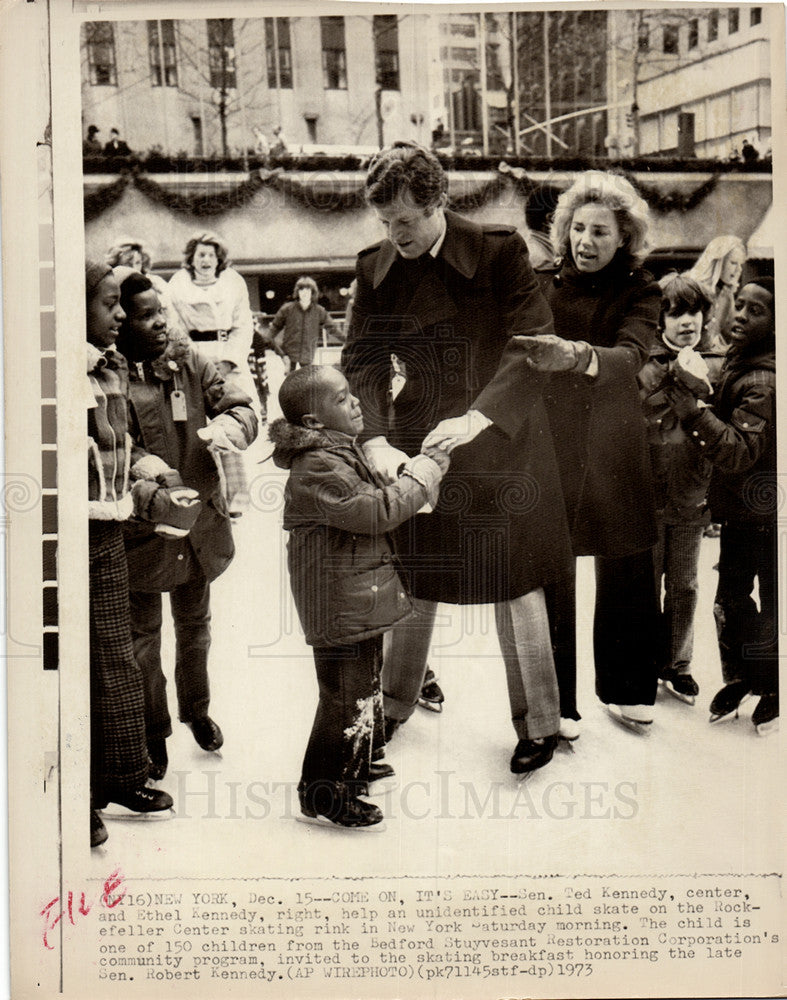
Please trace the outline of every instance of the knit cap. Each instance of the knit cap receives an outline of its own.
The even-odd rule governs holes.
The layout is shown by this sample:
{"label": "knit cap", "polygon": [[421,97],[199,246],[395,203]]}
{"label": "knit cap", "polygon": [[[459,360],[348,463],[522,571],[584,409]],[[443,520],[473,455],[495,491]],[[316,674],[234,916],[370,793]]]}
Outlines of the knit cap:
{"label": "knit cap", "polygon": [[93,294],[102,280],[109,274],[112,273],[112,269],[106,264],[90,260],[86,260],[85,264],[86,288],[86,297],[90,298]]}

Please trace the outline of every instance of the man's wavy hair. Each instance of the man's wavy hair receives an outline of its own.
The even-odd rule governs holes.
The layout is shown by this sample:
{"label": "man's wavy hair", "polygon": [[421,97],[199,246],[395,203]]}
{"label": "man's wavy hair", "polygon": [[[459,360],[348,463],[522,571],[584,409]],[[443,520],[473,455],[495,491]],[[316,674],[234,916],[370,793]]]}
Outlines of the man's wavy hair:
{"label": "man's wavy hair", "polygon": [[365,196],[367,203],[373,206],[385,206],[396,200],[399,196],[408,193],[417,206],[424,208],[436,207],[443,199],[448,189],[448,178],[438,158],[428,149],[412,141],[399,141],[375,155],[370,163],[365,184]]}
{"label": "man's wavy hair", "polygon": [[559,197],[552,221],[551,238],[556,254],[562,257],[570,257],[570,230],[575,211],[587,204],[598,204],[611,210],[614,214],[625,244],[615,253],[631,267],[639,266],[649,254],[648,234],[650,215],[647,203],[638,194],[630,182],[620,175],[592,170],[580,174],[572,185]]}
{"label": "man's wavy hair", "polygon": [[213,246],[216,252],[218,263],[216,271],[216,276],[220,275],[230,264],[227,248],[222,241],[214,232],[203,232],[192,237],[188,242],[184,251],[184,266],[189,272],[193,280],[195,273],[193,262],[195,253],[198,245],[203,244]]}

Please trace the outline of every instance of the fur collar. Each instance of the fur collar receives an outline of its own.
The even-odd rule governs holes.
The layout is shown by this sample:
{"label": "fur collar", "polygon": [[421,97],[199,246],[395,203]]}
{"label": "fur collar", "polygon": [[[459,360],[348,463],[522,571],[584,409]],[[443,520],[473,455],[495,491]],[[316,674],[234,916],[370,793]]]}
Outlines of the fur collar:
{"label": "fur collar", "polygon": [[331,449],[352,447],[355,438],[338,431],[326,429],[312,429],[290,423],[283,417],[272,421],[268,432],[269,438],[274,445],[273,460],[279,468],[290,468],[296,457],[304,452],[320,449]]}

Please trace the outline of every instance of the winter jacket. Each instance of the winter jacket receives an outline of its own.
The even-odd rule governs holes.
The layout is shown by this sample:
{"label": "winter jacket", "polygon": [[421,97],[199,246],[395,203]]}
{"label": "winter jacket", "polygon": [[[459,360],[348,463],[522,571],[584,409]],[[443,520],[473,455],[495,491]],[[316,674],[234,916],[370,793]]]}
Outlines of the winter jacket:
{"label": "winter jacket", "polygon": [[248,287],[243,277],[231,267],[224,268],[213,283],[203,285],[193,279],[189,270],[184,267],[172,276],[167,287],[168,316],[175,317],[179,332],[188,334],[196,330],[195,337],[208,331],[219,334],[215,349],[215,359],[232,362],[242,371],[246,368],[253,338],[253,319],[250,306]]}
{"label": "winter jacket", "polygon": [[[669,377],[670,366],[676,355],[676,351],[670,351],[662,344],[660,348],[655,348],[638,377],[647,429],[656,500],[657,515],[663,524],[703,526],[710,522],[707,496],[712,467],[688,438],[660,388]],[[713,370],[709,364],[709,374]]]}
{"label": "winter jacket", "polygon": [[598,359],[598,374],[594,377],[566,372],[554,372],[544,396],[556,450],[575,554],[623,557],[649,548],[656,540],[655,501],[645,425],[642,414],[637,377],[654,344],[661,297],[660,287],[645,270],[632,269],[616,257],[604,270],[592,273],[579,272],[569,259],[558,270],[540,272],[543,289],[553,315],[556,334],[567,340],[590,342]]}
{"label": "winter jacket", "polygon": [[[159,592],[170,590],[191,578],[199,566],[209,582],[219,576],[233,558],[234,548],[230,520],[220,486],[215,460],[196,432],[215,418],[222,423],[232,443],[242,450],[257,436],[257,422],[248,397],[233,384],[226,382],[212,362],[198,353],[186,338],[173,332],[165,355],[152,362],[130,363],[130,394],[131,428],[135,442],[180,471],[184,485],[197,491],[202,501],[200,515],[187,537],[180,539],[162,538],[147,525],[136,523],[125,525],[125,538],[130,590]],[[171,396],[176,389],[185,394],[187,420],[178,422],[173,419]]]}
{"label": "winter jacket", "polygon": [[774,349],[772,344],[753,352],[733,346],[727,355],[712,408],[701,408],[682,420],[682,424],[694,446],[713,466],[709,498],[711,514],[715,521],[757,524],[771,524],[776,517],[777,501],[776,466],[776,386]]}
{"label": "winter jacket", "polygon": [[[444,241],[434,261],[405,261],[388,239],[361,252],[356,263],[357,292],[342,364],[354,393],[360,398],[367,435],[385,435],[389,443],[411,455],[419,452],[423,439],[441,420],[477,409],[493,422],[471,442],[454,449],[435,513],[411,519],[396,535],[397,550],[416,598],[459,604],[490,603],[514,599],[570,572],[571,554],[557,465],[541,396],[549,377],[532,369],[514,335],[552,333],[551,315],[529,264],[526,243],[511,225],[481,226],[448,211]],[[392,354],[406,372],[406,383],[394,399],[391,392]]]}
{"label": "winter jacket", "polygon": [[303,310],[296,300],[284,304],[276,314],[271,322],[270,330],[276,335],[275,342],[290,359],[293,364],[306,365],[312,364],[323,328],[332,333],[339,333],[324,307],[312,302],[307,310]]}
{"label": "winter jacket", "polygon": [[272,423],[269,433],[274,445],[274,463],[291,471],[285,489],[284,528],[289,532],[288,561],[292,593],[308,645],[331,646],[359,641],[384,632],[409,614],[413,604],[398,574],[389,532],[412,516],[431,497],[434,501],[441,472],[434,462],[422,454],[411,460],[397,481],[385,487],[371,470],[354,438],[337,431],[308,429],[291,424],[282,418]]}
{"label": "winter jacket", "polygon": [[[136,446],[129,432],[128,391],[128,372],[125,359],[113,349],[102,352],[88,342],[87,347],[87,366],[88,386],[86,395],[87,413],[88,477],[88,515],[91,520],[125,521],[133,516],[156,522],[167,508],[166,488],[181,484],[177,472],[158,459]],[[148,525],[145,530],[154,530]]]}

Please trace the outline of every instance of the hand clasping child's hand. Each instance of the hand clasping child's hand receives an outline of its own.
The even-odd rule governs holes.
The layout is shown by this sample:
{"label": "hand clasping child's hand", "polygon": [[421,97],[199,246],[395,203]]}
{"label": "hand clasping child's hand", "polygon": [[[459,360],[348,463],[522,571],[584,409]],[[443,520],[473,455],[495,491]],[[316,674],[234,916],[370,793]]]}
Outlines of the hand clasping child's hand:
{"label": "hand clasping child's hand", "polygon": [[432,459],[438,466],[444,476],[450,465],[450,456],[448,452],[439,447],[434,446],[423,449],[423,454]]}

